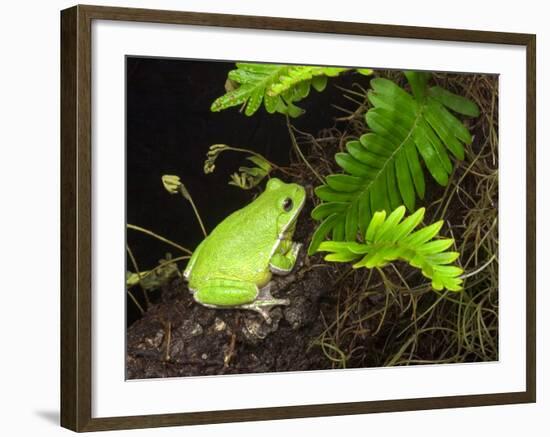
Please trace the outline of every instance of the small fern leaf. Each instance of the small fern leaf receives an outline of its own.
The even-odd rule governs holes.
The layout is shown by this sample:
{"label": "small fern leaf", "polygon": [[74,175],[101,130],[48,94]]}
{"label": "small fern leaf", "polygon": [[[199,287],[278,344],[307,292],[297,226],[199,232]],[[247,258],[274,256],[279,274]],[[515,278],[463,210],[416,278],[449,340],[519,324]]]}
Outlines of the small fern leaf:
{"label": "small fern leaf", "polygon": [[[479,115],[479,110],[474,102],[436,86],[428,87],[429,74],[409,71],[404,73],[411,87],[412,94],[388,79],[376,78],[370,81],[372,88],[368,93],[368,98],[373,106],[364,116],[370,132],[346,144],[346,151],[335,154],[335,161],[341,168],[344,174],[328,175],[324,185],[317,187],[315,192],[324,204],[339,202],[339,207],[333,209],[339,218],[331,220],[335,229],[343,227],[346,240],[355,241],[358,233],[363,235],[374,211],[384,210],[388,213],[403,204],[411,211],[415,210],[417,198],[423,199],[425,194],[425,170],[441,186],[447,185],[454,166],[449,155],[459,159],[464,159],[464,145],[472,142],[471,133],[449,110],[468,116]],[[309,251],[314,253],[318,247],[312,246]]]}
{"label": "small fern leaf", "polygon": [[335,227],[335,223],[338,219],[338,215],[334,213],[326,217],[322,223],[318,226],[313,234],[310,245],[310,249],[308,249],[308,254],[311,255],[315,252],[310,252],[311,247],[318,247],[321,243]]}
{"label": "small fern leaf", "polygon": [[[245,115],[252,116],[263,104],[268,113],[278,112],[295,118],[305,112],[294,104],[308,96],[312,86],[318,91],[323,91],[326,86],[328,77],[334,77],[350,69],[346,68],[273,64],[236,63],[236,69],[228,72],[228,78],[234,86],[227,90],[227,93],[214,101],[211,106],[211,112],[217,112],[235,106],[243,106]],[[367,74],[369,70],[363,69],[361,74]]]}
{"label": "small fern leaf", "polygon": [[[458,259],[460,253],[446,250],[454,243],[454,239],[436,239],[444,222],[439,221],[421,229],[414,231],[423,219],[425,210],[421,208],[405,219],[406,206],[400,206],[387,216],[385,211],[379,211],[375,212],[369,224],[365,235],[364,242],[350,241],[325,241],[320,243],[318,251],[327,252],[325,260],[333,262],[354,262],[353,268],[381,268],[392,262],[399,260],[406,261],[412,266],[421,270],[422,274],[431,280],[432,288],[436,290],[446,289],[452,291],[460,291],[462,287],[462,276],[463,270],[459,267],[451,264]],[[329,217],[334,221],[334,214]]]}
{"label": "small fern leaf", "polygon": [[476,117],[479,116],[479,109],[477,105],[471,101],[463,97],[450,92],[438,86],[435,86],[429,89],[429,95],[436,100],[445,106],[460,114],[472,117]]}

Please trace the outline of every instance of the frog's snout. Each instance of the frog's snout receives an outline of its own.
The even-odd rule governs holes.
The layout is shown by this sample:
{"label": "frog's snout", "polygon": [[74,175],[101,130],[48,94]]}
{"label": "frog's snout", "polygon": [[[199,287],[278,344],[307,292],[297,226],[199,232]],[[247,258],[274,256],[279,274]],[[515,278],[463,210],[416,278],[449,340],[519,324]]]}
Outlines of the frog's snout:
{"label": "frog's snout", "polygon": [[299,205],[299,209],[301,210],[305,202],[306,192],[304,187],[298,184],[294,184],[294,197],[297,205],[298,204]]}

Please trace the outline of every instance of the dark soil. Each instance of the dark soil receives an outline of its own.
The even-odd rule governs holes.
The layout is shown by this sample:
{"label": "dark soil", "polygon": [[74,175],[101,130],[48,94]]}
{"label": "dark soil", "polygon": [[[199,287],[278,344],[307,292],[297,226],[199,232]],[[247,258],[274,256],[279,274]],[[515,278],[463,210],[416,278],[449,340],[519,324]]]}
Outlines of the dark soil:
{"label": "dark soil", "polygon": [[[328,296],[334,289],[335,266],[316,264],[318,257],[306,257],[304,249],[299,260],[299,267],[287,277],[274,277],[273,295],[290,299],[290,306],[273,308],[271,313],[272,322],[268,325],[260,315],[252,311],[216,309],[207,308],[195,302],[183,279],[177,278],[165,286],[156,298],[158,302],[152,304],[141,319],[134,323],[127,331],[127,379],[137,379],[165,377],[310,370],[330,368],[330,363],[319,347],[310,347],[324,328],[320,307],[327,303]],[[310,235],[313,224],[309,218],[309,211],[303,211],[295,235],[296,241],[302,241]]]}

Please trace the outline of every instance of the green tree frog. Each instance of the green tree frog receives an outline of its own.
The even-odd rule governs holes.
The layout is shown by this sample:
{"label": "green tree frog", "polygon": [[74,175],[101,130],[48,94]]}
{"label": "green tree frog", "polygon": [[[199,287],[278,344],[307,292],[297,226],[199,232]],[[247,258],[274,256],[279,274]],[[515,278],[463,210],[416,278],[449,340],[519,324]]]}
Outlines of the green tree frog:
{"label": "green tree frog", "polygon": [[296,183],[285,183],[275,177],[268,181],[263,193],[245,207],[234,212],[217,225],[213,231],[201,242],[194,252],[185,270],[184,274],[195,301],[207,307],[220,308],[237,308],[253,310],[259,312],[267,322],[271,322],[269,312],[273,306],[289,304],[289,300],[273,298],[270,291],[270,281],[273,274],[284,275],[291,272],[296,262],[302,244],[292,241],[297,219],[305,201],[305,189]]}

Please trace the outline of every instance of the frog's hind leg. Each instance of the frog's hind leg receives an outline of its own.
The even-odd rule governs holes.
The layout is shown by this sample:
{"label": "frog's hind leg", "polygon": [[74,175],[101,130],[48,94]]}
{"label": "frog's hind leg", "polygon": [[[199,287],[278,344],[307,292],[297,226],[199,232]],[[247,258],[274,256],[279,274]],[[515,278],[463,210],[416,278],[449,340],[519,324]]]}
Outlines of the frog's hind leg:
{"label": "frog's hind leg", "polygon": [[252,310],[261,314],[267,323],[271,323],[271,318],[269,315],[271,308],[278,305],[289,305],[289,299],[278,299],[273,297],[270,292],[270,286],[269,284],[260,289],[252,282],[240,281],[225,279],[211,280],[207,281],[209,283],[194,290],[193,297],[196,302],[204,306],[212,308],[241,309]]}
{"label": "frog's hind leg", "polygon": [[260,289],[259,293],[255,301],[247,304],[240,305],[239,308],[252,310],[257,312],[261,314],[264,318],[267,323],[271,323],[271,318],[269,314],[271,310],[274,306],[285,305],[285,306],[290,304],[289,299],[281,299],[273,297],[270,290],[270,284],[268,284]]}
{"label": "frog's hind leg", "polygon": [[216,308],[230,308],[254,301],[259,293],[258,287],[253,282],[240,281],[225,279],[210,279],[207,284],[200,287],[193,293],[194,300],[203,305]]}

